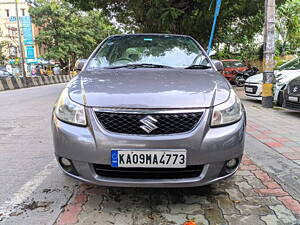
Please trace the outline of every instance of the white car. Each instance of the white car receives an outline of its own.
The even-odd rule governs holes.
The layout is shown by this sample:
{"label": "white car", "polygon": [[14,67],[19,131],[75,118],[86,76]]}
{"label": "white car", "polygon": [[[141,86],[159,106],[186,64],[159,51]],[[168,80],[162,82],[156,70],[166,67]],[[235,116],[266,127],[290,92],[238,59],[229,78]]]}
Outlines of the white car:
{"label": "white car", "polygon": [[[299,76],[300,76],[300,57],[294,59],[289,61],[281,66],[276,70],[274,71],[276,79],[276,82],[274,86],[274,91],[273,89],[274,95],[273,100],[277,105],[282,106],[283,102],[283,91],[288,83],[295,78]],[[262,89],[263,77],[263,73],[261,73],[250,77],[246,80],[245,85],[244,87],[246,96],[258,100],[262,100]]]}

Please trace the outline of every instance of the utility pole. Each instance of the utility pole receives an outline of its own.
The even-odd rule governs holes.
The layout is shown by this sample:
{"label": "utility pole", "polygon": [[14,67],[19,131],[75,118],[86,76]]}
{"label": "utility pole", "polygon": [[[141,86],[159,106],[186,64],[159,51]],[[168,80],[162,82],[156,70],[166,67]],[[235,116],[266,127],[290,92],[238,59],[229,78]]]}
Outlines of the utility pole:
{"label": "utility pole", "polygon": [[273,106],[273,93],[274,71],[274,64],[275,42],[275,0],[265,0],[265,11],[264,34],[264,57],[263,61],[264,65],[263,79],[262,96],[262,106],[266,108],[272,108]]}
{"label": "utility pole", "polygon": [[26,73],[25,69],[24,60],[24,53],[22,43],[21,33],[20,24],[18,9],[18,0],[15,0],[16,17],[17,22],[18,34],[18,40],[19,44],[20,56],[21,73],[23,77],[24,85],[26,88],[27,84]]}

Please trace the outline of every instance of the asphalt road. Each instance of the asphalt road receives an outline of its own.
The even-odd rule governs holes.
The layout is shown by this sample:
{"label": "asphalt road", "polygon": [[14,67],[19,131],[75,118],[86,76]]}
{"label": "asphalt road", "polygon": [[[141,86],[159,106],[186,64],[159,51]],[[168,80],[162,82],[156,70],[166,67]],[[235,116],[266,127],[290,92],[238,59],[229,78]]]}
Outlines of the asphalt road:
{"label": "asphalt road", "polygon": [[[70,179],[60,173],[54,160],[51,131],[50,128],[50,118],[53,105],[57,97],[66,84],[51,85],[10,91],[0,92],[0,160],[0,182],[1,186],[0,197],[0,212],[3,214],[11,214],[18,208],[35,207],[35,202],[41,201],[46,205],[51,203],[53,209],[58,209],[51,213],[51,216],[46,213],[35,219],[41,224],[52,223],[56,220],[55,214],[60,213],[60,206],[66,203],[73,191],[73,186],[76,182],[65,180]],[[43,196],[48,190],[55,191],[53,200],[49,199],[44,203]],[[22,216],[18,216],[19,221],[23,220]],[[29,219],[34,225],[34,220]],[[28,223],[18,223],[21,224],[30,224]],[[7,220],[5,224],[10,223]]]}
{"label": "asphalt road", "polygon": [[[242,169],[232,178],[218,184],[201,188],[173,190],[114,188],[99,187],[91,185],[85,185],[65,176],[59,169],[54,159],[50,122],[52,108],[55,101],[65,84],[57,84],[31,88],[0,92],[0,196],[0,225],[73,224],[117,224],[154,224],[180,224],[189,219],[198,220],[197,224],[276,224],[300,224],[300,209],[298,213],[300,178],[299,170],[300,164],[296,150],[300,144],[300,136],[291,131],[288,135],[291,140],[286,142],[285,146],[268,146],[264,142],[256,133],[263,132],[267,129],[255,123],[268,117],[280,122],[275,127],[271,119],[266,124],[269,130],[269,140],[271,129],[278,134],[284,129],[286,134],[292,126],[296,129],[300,129],[300,115],[284,111],[264,110],[256,102],[244,101],[248,112],[249,123],[254,131],[247,136],[246,149],[247,154],[253,161],[246,159]],[[277,136],[279,142],[284,140],[281,136]],[[294,154],[295,160],[290,157],[290,153]]]}

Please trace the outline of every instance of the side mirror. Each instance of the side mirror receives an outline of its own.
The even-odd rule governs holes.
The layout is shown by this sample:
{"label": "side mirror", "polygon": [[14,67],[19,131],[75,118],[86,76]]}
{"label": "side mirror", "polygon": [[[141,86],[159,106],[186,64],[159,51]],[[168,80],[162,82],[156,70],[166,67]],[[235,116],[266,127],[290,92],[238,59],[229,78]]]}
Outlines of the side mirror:
{"label": "side mirror", "polygon": [[223,63],[219,60],[212,60],[217,70],[218,72],[219,70],[219,72],[224,70],[224,68]]}
{"label": "side mirror", "polygon": [[75,68],[77,71],[81,71],[85,64],[87,60],[88,59],[80,59],[78,60],[77,60],[75,64]]}
{"label": "side mirror", "polygon": [[214,50],[212,51],[210,51],[209,54],[210,57],[216,55],[217,52]]}

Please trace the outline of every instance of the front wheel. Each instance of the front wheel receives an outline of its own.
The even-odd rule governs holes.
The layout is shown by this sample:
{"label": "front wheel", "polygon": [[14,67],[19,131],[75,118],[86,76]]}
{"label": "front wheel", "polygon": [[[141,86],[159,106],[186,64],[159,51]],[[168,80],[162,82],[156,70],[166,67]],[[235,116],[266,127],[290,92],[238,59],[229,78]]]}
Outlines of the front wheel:
{"label": "front wheel", "polygon": [[245,83],[245,79],[240,76],[237,76],[235,79],[236,86],[241,87],[243,87]]}

